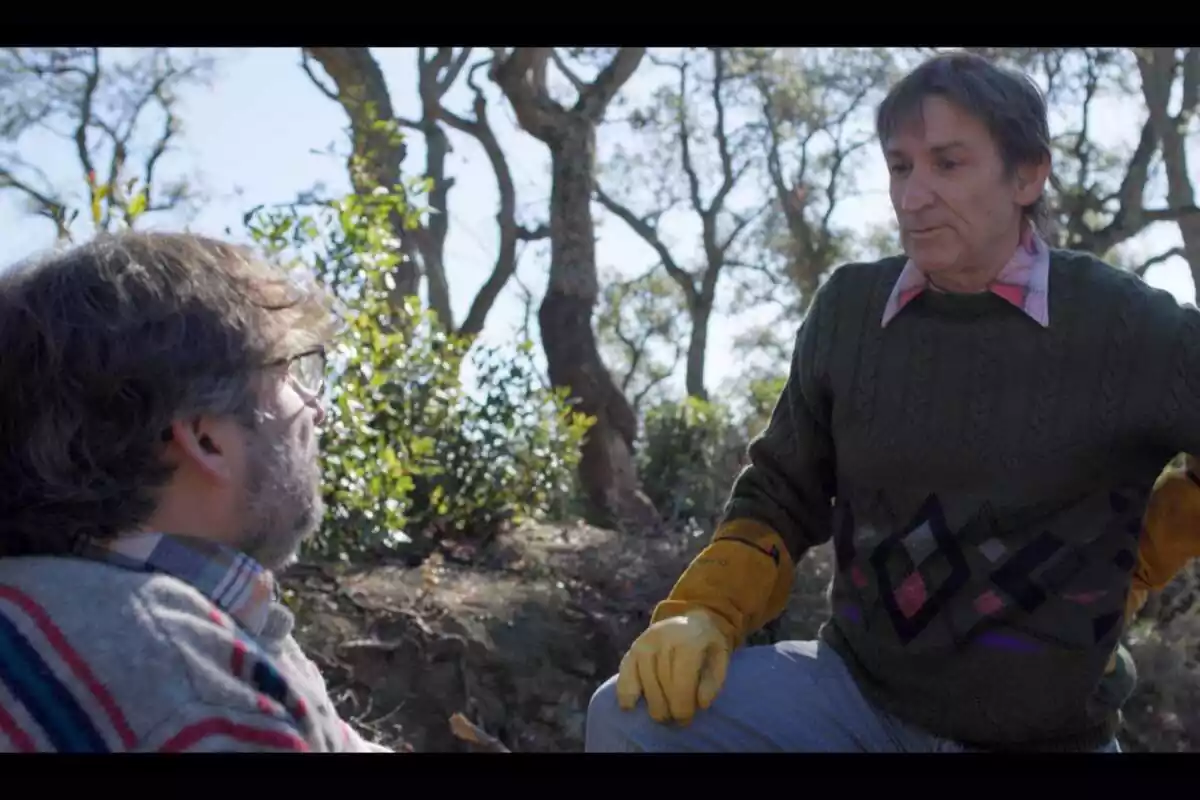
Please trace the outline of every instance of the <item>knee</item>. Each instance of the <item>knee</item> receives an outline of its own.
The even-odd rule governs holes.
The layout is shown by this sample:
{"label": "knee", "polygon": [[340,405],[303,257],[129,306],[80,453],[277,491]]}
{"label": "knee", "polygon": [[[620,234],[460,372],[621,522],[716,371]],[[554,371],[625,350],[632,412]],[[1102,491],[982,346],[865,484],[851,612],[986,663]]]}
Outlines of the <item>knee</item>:
{"label": "knee", "polygon": [[613,676],[598,687],[589,701],[586,718],[585,752],[621,750],[625,749],[619,742],[623,739],[622,730],[628,718],[636,713],[623,711],[619,705],[616,692],[617,676]]}
{"label": "knee", "polygon": [[608,717],[619,711],[619,706],[616,693],[617,676],[614,675],[599,686],[592,695],[589,703],[587,712],[589,717]]}

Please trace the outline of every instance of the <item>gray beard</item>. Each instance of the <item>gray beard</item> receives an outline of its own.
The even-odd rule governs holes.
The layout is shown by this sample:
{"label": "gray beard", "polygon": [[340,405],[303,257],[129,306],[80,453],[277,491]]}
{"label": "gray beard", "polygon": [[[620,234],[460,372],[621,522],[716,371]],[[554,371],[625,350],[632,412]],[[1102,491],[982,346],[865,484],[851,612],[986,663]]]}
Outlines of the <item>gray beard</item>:
{"label": "gray beard", "polygon": [[250,450],[249,481],[247,492],[246,525],[238,548],[269,571],[281,571],[296,561],[302,543],[317,530],[324,513],[324,504],[321,496],[319,464],[315,454],[302,453],[294,443],[269,441],[256,437]]}

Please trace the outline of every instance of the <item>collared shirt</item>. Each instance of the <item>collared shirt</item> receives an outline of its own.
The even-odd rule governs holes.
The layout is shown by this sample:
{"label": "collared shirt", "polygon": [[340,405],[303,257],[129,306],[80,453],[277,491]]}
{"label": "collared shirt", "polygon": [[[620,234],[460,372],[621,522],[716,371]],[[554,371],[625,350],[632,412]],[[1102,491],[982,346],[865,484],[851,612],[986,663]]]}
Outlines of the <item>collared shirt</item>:
{"label": "collared shirt", "polygon": [[[988,289],[1021,309],[1042,327],[1049,326],[1048,287],[1050,264],[1049,247],[1031,225],[1025,225],[1020,242],[1013,256],[993,281],[989,284]],[[933,287],[929,280],[910,259],[905,265],[890,295],[882,316],[881,327],[886,327],[904,307],[923,292]]]}
{"label": "collared shirt", "polygon": [[233,549],[208,540],[157,533],[138,533],[106,541],[87,542],[77,555],[140,571],[165,573],[181,580],[201,592],[255,637],[261,634],[270,614],[272,604],[278,601],[279,594],[274,576],[255,560]]}

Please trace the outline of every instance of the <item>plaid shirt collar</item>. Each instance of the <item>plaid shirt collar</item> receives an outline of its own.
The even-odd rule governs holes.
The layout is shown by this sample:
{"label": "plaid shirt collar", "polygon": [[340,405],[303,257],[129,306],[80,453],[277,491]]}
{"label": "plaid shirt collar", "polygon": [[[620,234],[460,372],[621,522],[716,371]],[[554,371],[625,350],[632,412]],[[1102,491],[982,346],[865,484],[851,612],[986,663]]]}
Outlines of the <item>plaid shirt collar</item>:
{"label": "plaid shirt collar", "polygon": [[[1014,255],[989,286],[989,290],[1021,309],[1042,327],[1049,327],[1048,295],[1049,263],[1049,248],[1032,226],[1025,226],[1020,243]],[[899,312],[916,297],[931,287],[930,283],[910,259],[905,265],[890,295],[881,320],[881,327],[886,327]]]}
{"label": "plaid shirt collar", "polygon": [[165,573],[183,581],[202,593],[233,618],[252,635],[259,636],[266,625],[272,605],[279,597],[274,575],[248,556],[217,543],[201,539],[158,533],[139,533],[99,542],[91,541],[84,544],[77,555],[139,571]]}

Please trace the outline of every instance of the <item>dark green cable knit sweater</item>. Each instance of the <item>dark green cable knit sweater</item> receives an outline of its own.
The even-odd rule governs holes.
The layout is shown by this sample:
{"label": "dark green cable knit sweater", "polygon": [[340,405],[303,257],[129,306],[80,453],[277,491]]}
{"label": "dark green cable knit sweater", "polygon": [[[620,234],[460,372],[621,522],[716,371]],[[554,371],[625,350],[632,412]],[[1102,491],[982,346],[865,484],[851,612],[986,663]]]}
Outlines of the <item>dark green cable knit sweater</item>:
{"label": "dark green cable knit sweater", "polygon": [[725,519],[755,518],[783,536],[795,561],[809,548],[832,539],[838,566],[831,591],[832,613],[819,635],[843,657],[869,699],[901,719],[969,746],[997,749],[1075,750],[1096,748],[1115,735],[1119,714],[1096,700],[1096,688],[1119,637],[1143,513],[1153,482],[1167,461],[1180,451],[1200,452],[1200,311],[1087,254],[1052,250],[1049,284],[1050,327],[1044,328],[996,294],[955,295],[924,292],[883,329],[880,323],[885,304],[905,258],[840,267],[821,289],[798,335],[790,378],[766,432],[751,445],[751,464],[735,483]]}

